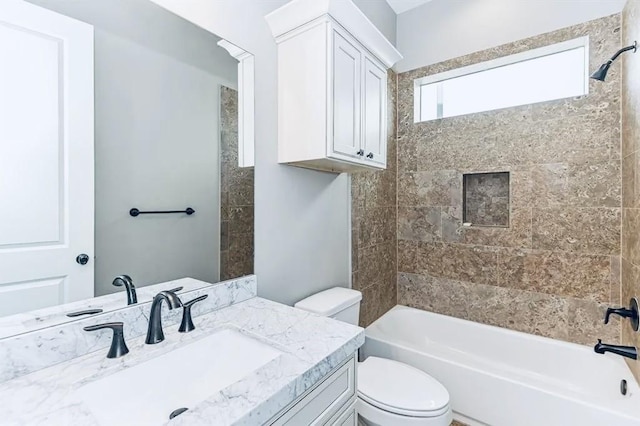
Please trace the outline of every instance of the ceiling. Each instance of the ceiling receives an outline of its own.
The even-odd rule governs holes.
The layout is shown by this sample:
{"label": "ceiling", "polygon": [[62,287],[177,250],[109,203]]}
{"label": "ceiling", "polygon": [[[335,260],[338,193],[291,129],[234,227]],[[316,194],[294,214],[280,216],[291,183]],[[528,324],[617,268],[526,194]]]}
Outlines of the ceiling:
{"label": "ceiling", "polygon": [[388,4],[392,7],[396,14],[402,13],[414,8],[431,1],[432,0],[386,0]]}

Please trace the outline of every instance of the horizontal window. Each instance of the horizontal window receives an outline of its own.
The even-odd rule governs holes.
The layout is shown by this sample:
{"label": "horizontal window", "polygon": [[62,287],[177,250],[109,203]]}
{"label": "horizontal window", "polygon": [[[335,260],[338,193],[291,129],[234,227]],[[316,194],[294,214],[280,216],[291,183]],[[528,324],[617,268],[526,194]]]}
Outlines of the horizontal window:
{"label": "horizontal window", "polygon": [[588,36],[540,48],[415,80],[415,93],[414,120],[416,122],[456,116],[584,95],[588,93]]}

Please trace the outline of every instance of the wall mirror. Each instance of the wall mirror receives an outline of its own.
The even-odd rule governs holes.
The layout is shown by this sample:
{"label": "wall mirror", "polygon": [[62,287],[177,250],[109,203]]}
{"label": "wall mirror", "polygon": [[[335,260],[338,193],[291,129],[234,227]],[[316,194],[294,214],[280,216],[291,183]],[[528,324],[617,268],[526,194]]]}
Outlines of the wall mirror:
{"label": "wall mirror", "polygon": [[[128,305],[124,288],[112,285],[116,276],[129,275],[136,288],[186,277],[211,283],[253,273],[253,153],[248,141],[253,139],[253,55],[147,0],[4,0],[0,6],[0,94],[0,311],[0,323],[36,310],[38,317],[53,316],[51,323],[69,321],[58,305],[94,298],[90,304],[116,310]],[[139,292],[138,303],[149,301],[146,292]]]}

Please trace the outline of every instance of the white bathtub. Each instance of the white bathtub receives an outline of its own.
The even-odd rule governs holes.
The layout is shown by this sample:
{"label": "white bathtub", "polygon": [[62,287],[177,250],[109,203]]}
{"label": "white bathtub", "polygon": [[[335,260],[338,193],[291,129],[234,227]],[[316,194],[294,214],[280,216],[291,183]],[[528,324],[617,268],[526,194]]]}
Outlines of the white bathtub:
{"label": "white bathtub", "polygon": [[[398,305],[366,329],[366,341],[361,351],[364,357],[373,355],[397,360],[414,366],[430,374],[442,383],[449,391],[455,419],[471,425],[514,426],[640,426],[640,390],[621,357],[609,354],[599,355],[588,347],[480,324]],[[628,385],[627,396],[620,393],[620,381],[626,378]]]}

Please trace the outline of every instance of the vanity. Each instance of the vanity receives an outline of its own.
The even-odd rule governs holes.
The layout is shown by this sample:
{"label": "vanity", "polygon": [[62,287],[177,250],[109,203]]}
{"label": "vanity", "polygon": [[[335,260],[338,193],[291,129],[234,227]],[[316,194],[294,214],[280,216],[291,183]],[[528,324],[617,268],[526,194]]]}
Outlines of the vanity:
{"label": "vanity", "polygon": [[[0,356],[3,360],[0,372],[0,398],[3,402],[3,425],[159,425],[356,425],[356,351],[364,342],[364,331],[360,328],[257,297],[256,276],[251,276],[215,284],[209,284],[187,279],[151,286],[158,291],[189,283],[193,289],[176,293],[183,302],[205,295],[209,296],[193,306],[194,331],[179,333],[180,310],[161,309],[165,339],[157,344],[144,344],[151,301],[30,331],[0,340]],[[125,356],[106,358],[112,337],[111,330],[88,332],[82,329],[90,325],[118,321],[124,324],[124,337],[129,351]]]}

